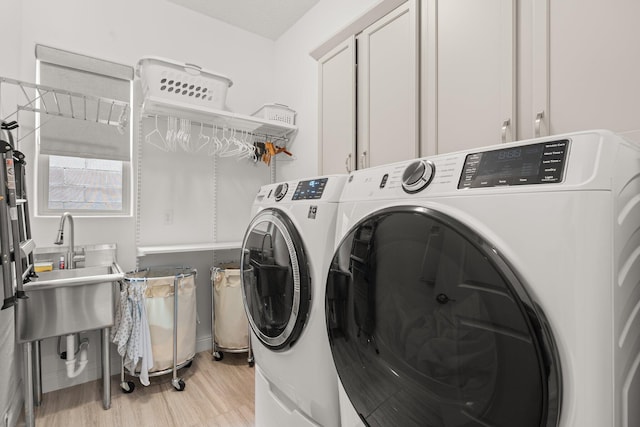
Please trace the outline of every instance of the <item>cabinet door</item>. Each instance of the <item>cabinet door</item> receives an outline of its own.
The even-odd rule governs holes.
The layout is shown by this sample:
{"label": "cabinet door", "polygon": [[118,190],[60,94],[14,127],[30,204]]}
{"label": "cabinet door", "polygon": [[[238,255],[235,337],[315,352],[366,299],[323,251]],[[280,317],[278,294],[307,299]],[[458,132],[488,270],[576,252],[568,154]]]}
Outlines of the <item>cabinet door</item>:
{"label": "cabinet door", "polygon": [[522,138],[546,136],[550,134],[549,78],[549,0],[533,0],[532,9],[532,44],[532,98],[531,102],[532,110],[528,117],[525,116],[522,120],[522,127],[528,126],[532,131],[530,135],[528,132],[521,132]]}
{"label": "cabinet door", "polygon": [[516,48],[517,74],[517,114],[518,132],[516,138],[520,140],[549,135],[550,112],[549,105],[549,54],[548,50],[549,34],[549,20],[548,16],[549,0],[518,0]]}
{"label": "cabinet door", "polygon": [[357,145],[358,158],[357,169],[418,157],[418,104],[419,100],[418,83],[418,26],[415,0],[410,0],[361,32],[357,37],[358,120]]}
{"label": "cabinet door", "polygon": [[443,1],[433,0],[430,10],[434,10],[437,35],[435,44],[437,63],[435,74],[424,76],[427,86],[429,78],[435,78],[436,93],[426,93],[427,98],[435,97],[435,120],[429,121],[437,124],[437,129],[428,133],[437,140],[429,144],[436,153],[443,153],[510,141],[516,139],[515,106],[515,65],[514,44],[515,0],[449,0]]}
{"label": "cabinet door", "polygon": [[319,60],[319,170],[321,174],[347,173],[354,169],[356,140],[355,135],[356,104],[355,37],[352,37],[338,46]]}
{"label": "cabinet door", "polygon": [[550,58],[550,86],[551,132],[555,134],[598,128],[610,129],[615,132],[624,132],[640,129],[640,49],[638,43],[640,39],[640,27],[637,20],[640,15],[640,2],[636,0],[605,2],[594,0],[564,0],[550,2],[549,8],[550,26],[549,44]]}

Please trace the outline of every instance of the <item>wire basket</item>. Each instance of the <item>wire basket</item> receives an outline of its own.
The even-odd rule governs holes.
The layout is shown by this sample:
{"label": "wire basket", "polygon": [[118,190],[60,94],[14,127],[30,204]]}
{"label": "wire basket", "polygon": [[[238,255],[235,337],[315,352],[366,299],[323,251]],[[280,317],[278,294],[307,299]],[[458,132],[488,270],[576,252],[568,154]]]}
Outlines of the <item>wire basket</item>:
{"label": "wire basket", "polygon": [[264,119],[277,121],[286,123],[291,125],[295,125],[295,119],[296,111],[291,109],[287,105],[272,103],[263,105],[260,109],[253,114],[254,117],[259,117]]}
{"label": "wire basket", "polygon": [[210,72],[194,64],[182,63],[158,57],[144,57],[139,60],[136,69],[136,73],[141,79],[143,96],[146,98],[151,96],[203,106],[215,109],[224,109],[228,87],[232,86],[232,80],[224,76]]}

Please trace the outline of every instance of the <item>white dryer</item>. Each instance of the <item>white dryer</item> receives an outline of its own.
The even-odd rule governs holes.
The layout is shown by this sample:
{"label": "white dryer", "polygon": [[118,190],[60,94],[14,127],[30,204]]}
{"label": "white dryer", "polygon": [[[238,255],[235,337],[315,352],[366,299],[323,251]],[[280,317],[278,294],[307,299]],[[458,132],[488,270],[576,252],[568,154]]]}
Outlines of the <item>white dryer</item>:
{"label": "white dryer", "polygon": [[372,168],[352,173],[345,185],[338,215],[336,248],[327,280],[326,301],[328,335],[339,378],[343,426],[498,426],[627,427],[640,425],[640,147],[606,131],[591,131],[507,144]]}
{"label": "white dryer", "polygon": [[324,318],[324,290],[327,272],[333,249],[338,200],[346,179],[346,175],[335,175],[262,186],[253,204],[254,216],[248,227],[243,240],[241,266],[244,304],[252,331],[251,337],[255,361],[255,418],[257,427],[292,427],[315,426],[336,427],[340,422],[336,372],[329,349]]}

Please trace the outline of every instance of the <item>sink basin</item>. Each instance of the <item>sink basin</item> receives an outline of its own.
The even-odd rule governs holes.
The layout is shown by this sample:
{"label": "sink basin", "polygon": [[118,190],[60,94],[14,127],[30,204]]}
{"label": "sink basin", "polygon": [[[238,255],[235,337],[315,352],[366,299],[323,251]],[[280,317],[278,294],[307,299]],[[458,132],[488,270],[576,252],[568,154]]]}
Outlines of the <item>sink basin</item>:
{"label": "sink basin", "polygon": [[23,286],[28,298],[19,300],[17,307],[17,319],[18,341],[25,342],[90,330],[106,328],[114,324],[114,298],[117,282],[123,278],[124,274],[117,264],[98,266],[38,273],[38,277]]}

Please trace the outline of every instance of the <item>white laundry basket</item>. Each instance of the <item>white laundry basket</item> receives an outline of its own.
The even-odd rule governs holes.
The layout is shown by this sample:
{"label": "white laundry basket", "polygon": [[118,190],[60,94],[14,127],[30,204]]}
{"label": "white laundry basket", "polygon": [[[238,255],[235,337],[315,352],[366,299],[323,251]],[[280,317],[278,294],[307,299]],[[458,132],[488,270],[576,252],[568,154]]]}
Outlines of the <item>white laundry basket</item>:
{"label": "white laundry basket", "polygon": [[224,109],[228,87],[232,87],[232,80],[225,76],[214,73],[194,64],[177,62],[169,59],[154,57],[144,57],[137,62],[136,73],[141,79],[143,96],[145,99],[151,96],[173,101],[177,101],[217,109]]}
{"label": "white laundry basket", "polygon": [[212,339],[213,355],[216,360],[221,360],[224,352],[249,352],[249,364],[252,364],[249,335],[249,325],[245,312],[242,298],[241,275],[239,267],[235,265],[211,268],[212,292]]}
{"label": "white laundry basket", "polygon": [[147,277],[147,287],[145,293],[145,307],[149,325],[153,354],[153,368],[150,372],[162,371],[173,367],[174,296],[174,283],[177,283],[178,291],[177,346],[177,364],[180,365],[194,358],[196,346],[196,297],[195,274],[174,276],[169,268],[155,271],[151,271]]}
{"label": "white laundry basket", "polygon": [[296,111],[283,104],[271,103],[263,105],[260,109],[256,111],[253,115],[255,117],[282,122],[290,125],[294,125],[295,121]]}
{"label": "white laundry basket", "polygon": [[[185,382],[177,376],[177,369],[190,366],[195,355],[197,314],[196,309],[196,270],[186,267],[160,267],[127,273],[121,283],[121,295],[113,342],[120,345],[125,338],[123,360],[121,371],[121,387],[125,393],[131,393],[135,387],[133,382],[125,381],[125,366],[130,366],[129,370],[132,375],[139,376],[142,385],[149,385],[148,377],[173,373],[172,384],[179,392],[185,389]],[[129,345],[134,339],[139,345]],[[130,335],[121,334],[128,331]],[[137,316],[139,321],[134,321]]]}

